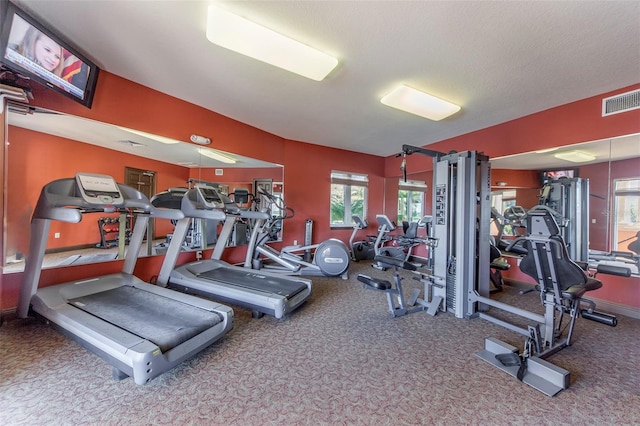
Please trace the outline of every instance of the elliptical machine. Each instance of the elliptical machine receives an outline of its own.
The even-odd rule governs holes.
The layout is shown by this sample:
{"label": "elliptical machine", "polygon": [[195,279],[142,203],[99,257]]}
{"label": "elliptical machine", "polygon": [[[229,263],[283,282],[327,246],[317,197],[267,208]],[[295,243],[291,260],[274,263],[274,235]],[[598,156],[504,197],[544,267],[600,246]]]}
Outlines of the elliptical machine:
{"label": "elliptical machine", "polygon": [[[280,252],[266,244],[273,234],[272,230],[280,225],[282,221],[293,217],[295,213],[293,209],[287,206],[282,198],[277,198],[259,188],[257,197],[267,201],[266,205],[261,207],[261,211],[279,211],[280,215],[272,216],[267,220],[258,220],[254,225],[248,245],[244,266],[249,268],[258,270],[264,268],[272,272],[281,272],[288,275],[319,276],[326,276],[333,277],[340,276],[344,279],[348,279],[347,271],[348,271],[350,257],[349,250],[343,242],[337,239],[329,239],[317,244],[298,245],[283,247]],[[264,262],[269,259],[272,263]]]}

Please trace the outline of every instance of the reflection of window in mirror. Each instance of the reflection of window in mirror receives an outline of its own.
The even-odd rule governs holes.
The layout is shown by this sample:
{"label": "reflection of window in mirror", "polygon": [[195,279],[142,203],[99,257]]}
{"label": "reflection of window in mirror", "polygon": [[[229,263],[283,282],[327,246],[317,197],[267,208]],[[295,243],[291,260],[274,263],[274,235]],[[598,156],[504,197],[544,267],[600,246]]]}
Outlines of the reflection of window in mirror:
{"label": "reflection of window in mirror", "polygon": [[[492,207],[496,209],[499,213],[503,215],[511,208],[517,206],[516,199],[517,191],[514,189],[510,189],[492,193]],[[502,229],[502,236],[514,236],[518,235],[516,228],[511,222],[507,220]],[[495,228],[496,233],[491,235],[498,235],[498,230],[494,221],[491,228]]]}
{"label": "reflection of window in mirror", "polygon": [[425,193],[427,190],[427,186],[424,181],[406,180],[401,179],[399,183],[398,196],[398,215],[397,219],[398,223],[405,222],[419,222],[424,215],[424,203]]}
{"label": "reflection of window in mirror", "polygon": [[636,236],[640,230],[640,220],[639,216],[640,210],[640,177],[631,179],[618,179],[614,180],[614,205],[612,245],[616,251],[628,251],[628,245],[637,238]]}

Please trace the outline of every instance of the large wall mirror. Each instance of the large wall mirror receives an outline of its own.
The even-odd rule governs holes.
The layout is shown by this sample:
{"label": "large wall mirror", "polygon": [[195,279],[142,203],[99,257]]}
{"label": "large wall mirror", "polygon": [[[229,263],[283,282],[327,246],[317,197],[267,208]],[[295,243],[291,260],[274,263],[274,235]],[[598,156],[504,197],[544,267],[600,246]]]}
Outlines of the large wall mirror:
{"label": "large wall mirror", "polygon": [[[202,146],[73,116],[19,104],[8,103],[6,110],[5,171],[6,175],[4,248],[3,259],[4,273],[18,272],[24,270],[24,259],[28,251],[31,216],[42,187],[52,180],[73,176],[80,171],[112,175],[118,181],[138,188],[141,192],[153,194],[170,188],[187,187],[199,181],[217,185],[221,191],[228,193],[244,189],[252,193],[255,182],[271,182],[274,194],[282,196],[283,166],[214,149],[215,139],[210,145]],[[121,228],[130,229],[132,219],[125,214],[94,214],[85,215],[81,224],[51,223],[44,267],[56,267],[110,260],[123,255]],[[150,235],[154,245],[146,245],[140,255],[163,253],[154,248],[171,236],[173,225],[167,221],[157,220]],[[209,234],[218,227],[209,224],[193,232],[202,232],[207,227]],[[242,244],[245,240],[234,233],[232,244]],[[215,241],[215,230],[212,238],[203,238],[209,245]],[[194,242],[194,249],[203,248]]]}
{"label": "large wall mirror", "polygon": [[[591,257],[616,251],[630,252],[628,245],[637,239],[640,226],[640,133],[626,136],[577,144],[573,145],[499,158],[491,159],[493,207],[503,213],[513,206],[521,206],[526,210],[540,203],[545,196],[543,189],[544,182],[564,177],[588,181],[588,189],[574,200],[579,205],[566,217],[567,221],[577,222],[580,207],[586,209],[585,224],[589,239],[584,241]],[[634,274],[638,274],[638,265],[631,262],[627,265]],[[615,261],[612,257],[608,262],[624,266],[624,262],[619,259]],[[568,203],[570,194],[566,192],[562,196]]]}
{"label": "large wall mirror", "polygon": [[[575,198],[575,209],[567,214],[566,220],[574,226],[578,221],[577,213],[584,213],[582,224],[586,231],[579,234],[579,243],[586,247],[586,256],[600,262],[629,268],[632,274],[639,275],[638,261],[608,255],[615,251],[630,253],[629,244],[637,240],[640,230],[640,133],[613,138],[586,142],[490,159],[491,167],[492,205],[501,215],[511,208],[511,222],[501,231],[492,219],[491,234],[497,238],[503,237],[507,240],[524,232],[524,228],[520,228],[514,211],[526,211],[539,204],[543,195],[544,181],[564,177],[586,182],[586,189],[580,198]],[[425,214],[431,214],[433,172],[429,170],[407,174],[407,181],[426,182],[427,190],[422,201],[412,201],[411,206],[423,205]],[[408,203],[398,203],[390,196],[387,200],[386,214],[393,219],[402,217],[400,213]],[[385,181],[385,190],[395,197],[402,182],[400,177],[387,177]],[[569,201],[570,193],[566,191],[559,196]]]}

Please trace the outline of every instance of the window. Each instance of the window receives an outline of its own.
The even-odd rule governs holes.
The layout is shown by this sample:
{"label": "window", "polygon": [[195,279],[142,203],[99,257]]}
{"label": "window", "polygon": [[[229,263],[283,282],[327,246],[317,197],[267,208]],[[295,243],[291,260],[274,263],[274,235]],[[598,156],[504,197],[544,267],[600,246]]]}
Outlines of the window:
{"label": "window", "polygon": [[424,215],[424,197],[428,187],[424,181],[400,180],[398,194],[398,215],[397,220],[399,224],[404,221],[411,222],[418,222]]}
{"label": "window", "polygon": [[614,189],[613,244],[614,250],[623,251],[628,251],[628,245],[635,237],[640,228],[640,220],[639,216],[640,210],[640,178],[634,178],[632,179],[619,179],[614,181]]}
{"label": "window", "polygon": [[[497,191],[491,193],[491,207],[497,211],[497,213],[504,217],[506,211],[510,208],[516,206],[516,189]],[[519,235],[517,231],[506,217],[507,220],[503,222],[502,220],[492,220],[491,225],[491,235],[497,236],[501,238],[503,235],[512,236],[517,236]],[[507,211],[506,216],[510,216]]]}
{"label": "window", "polygon": [[332,171],[331,176],[330,225],[334,227],[339,227],[343,226],[348,227],[352,227],[352,214],[358,214],[363,220],[366,216],[367,193],[368,179],[367,175],[354,173],[336,171]]}

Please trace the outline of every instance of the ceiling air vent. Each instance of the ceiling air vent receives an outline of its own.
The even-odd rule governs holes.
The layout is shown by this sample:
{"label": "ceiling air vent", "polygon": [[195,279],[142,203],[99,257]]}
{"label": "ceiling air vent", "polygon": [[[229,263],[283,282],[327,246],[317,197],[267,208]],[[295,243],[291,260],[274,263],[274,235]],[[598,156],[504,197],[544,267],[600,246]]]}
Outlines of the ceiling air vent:
{"label": "ceiling air vent", "polygon": [[602,117],[620,113],[640,108],[640,89],[602,99]]}

